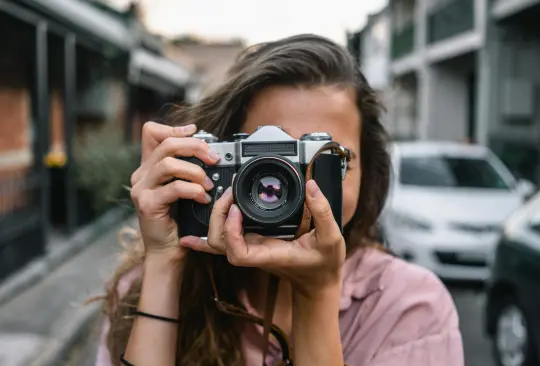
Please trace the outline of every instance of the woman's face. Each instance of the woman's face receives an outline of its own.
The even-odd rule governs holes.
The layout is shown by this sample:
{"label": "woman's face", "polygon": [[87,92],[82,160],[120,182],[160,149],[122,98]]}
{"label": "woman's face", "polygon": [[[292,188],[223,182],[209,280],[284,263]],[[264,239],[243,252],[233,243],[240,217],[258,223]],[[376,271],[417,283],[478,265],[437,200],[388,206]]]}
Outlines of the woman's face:
{"label": "woman's face", "polygon": [[360,141],[361,115],[355,103],[355,95],[354,90],[329,86],[307,88],[278,86],[268,88],[256,96],[248,110],[247,117],[241,132],[254,133],[259,125],[274,125],[279,126],[290,135],[298,140],[304,133],[319,132],[325,132],[330,133],[334,140],[350,150],[352,158],[343,185],[343,225],[347,224],[351,219],[356,209],[360,190],[361,175],[360,156]]}

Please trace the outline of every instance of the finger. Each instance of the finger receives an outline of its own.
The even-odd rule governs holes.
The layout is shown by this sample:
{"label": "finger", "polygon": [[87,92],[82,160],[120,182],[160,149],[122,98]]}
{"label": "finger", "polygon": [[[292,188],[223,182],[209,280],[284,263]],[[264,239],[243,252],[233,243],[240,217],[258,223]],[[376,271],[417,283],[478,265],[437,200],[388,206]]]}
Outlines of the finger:
{"label": "finger", "polygon": [[170,137],[177,137],[177,138],[190,136],[196,132],[196,127],[193,123],[185,126],[180,126],[174,127],[149,121],[143,125],[141,142],[142,162],[144,162],[150,155],[154,149],[166,139]]}
{"label": "finger", "polygon": [[187,157],[196,157],[208,164],[214,164],[218,162],[220,158],[216,153],[212,151],[206,142],[202,140],[194,138],[181,138],[169,137],[160,144],[145,161],[137,171],[133,174],[132,181],[139,181],[142,176],[146,175],[148,171],[166,157],[174,157],[178,156]]}
{"label": "finger", "polygon": [[330,204],[319,188],[314,180],[309,180],[306,185],[306,204],[313,218],[317,236],[320,239],[325,239],[329,241],[334,241],[334,239],[341,237],[341,232],[335,220]]}
{"label": "finger", "polygon": [[179,180],[176,180],[152,191],[151,191],[157,204],[162,205],[169,205],[180,199],[186,199],[193,200],[202,204],[207,204],[211,202],[211,197],[200,184],[193,183]]}
{"label": "finger", "polygon": [[[147,122],[143,127],[143,133],[141,145],[141,165],[133,174],[131,178],[132,186],[142,178],[148,169],[148,165],[147,163],[155,150],[165,141],[170,138],[179,138],[191,136],[192,134],[196,132],[196,126],[193,124],[182,126],[173,127],[152,122]],[[156,164],[159,158],[155,158],[150,164]]]}
{"label": "finger", "polygon": [[248,255],[249,257],[248,249],[243,235],[242,220],[242,215],[238,207],[234,204],[231,204],[227,217],[224,224],[224,241],[226,248],[226,252],[228,260],[231,264],[239,266],[249,266]]}
{"label": "finger", "polygon": [[283,245],[288,243],[276,239],[266,238],[256,234],[251,234],[243,235],[242,219],[242,215],[239,209],[236,205],[232,205],[225,223],[224,233],[227,258],[230,263],[237,266],[252,267],[263,267],[267,266],[271,268],[283,264],[283,260],[287,255],[291,245]]}
{"label": "finger", "polygon": [[166,157],[153,167],[145,178],[145,185],[149,188],[153,188],[169,181],[174,178],[178,178],[202,185],[207,190],[211,190],[214,186],[212,180],[207,176],[205,171],[201,167],[186,161],[171,157]]}
{"label": "finger", "polygon": [[225,239],[228,261],[232,264],[238,266],[263,268],[270,271],[279,272],[280,268],[288,268],[295,262],[294,243],[272,238],[265,237],[254,233],[249,233],[243,236],[241,234],[241,224],[233,217],[236,215],[233,210],[228,219]]}
{"label": "finger", "polygon": [[233,202],[232,190],[230,186],[214,204],[209,222],[208,241],[209,245],[217,250],[225,252],[225,245],[223,236],[225,223],[230,209]]}
{"label": "finger", "polygon": [[224,251],[220,251],[215,249],[209,245],[207,240],[194,236],[187,236],[180,239],[180,245],[191,249],[196,251],[208,253],[213,254],[221,255],[225,254]]}
{"label": "finger", "polygon": [[209,144],[200,139],[194,138],[183,138],[169,137],[158,146],[144,164],[146,166],[151,167],[166,157],[195,157],[207,164],[216,164],[220,159],[219,155],[210,149]]}

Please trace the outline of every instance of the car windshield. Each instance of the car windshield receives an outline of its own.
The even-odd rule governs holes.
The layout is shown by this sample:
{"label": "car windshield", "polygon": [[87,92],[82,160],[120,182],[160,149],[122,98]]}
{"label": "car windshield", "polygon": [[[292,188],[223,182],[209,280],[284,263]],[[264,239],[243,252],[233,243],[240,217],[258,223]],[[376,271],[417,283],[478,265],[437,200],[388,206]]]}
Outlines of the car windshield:
{"label": "car windshield", "polygon": [[501,189],[508,190],[509,186],[495,169],[486,159],[443,156],[417,156],[413,157],[402,157],[400,167],[400,183],[403,185],[429,187],[481,188],[488,189]]}

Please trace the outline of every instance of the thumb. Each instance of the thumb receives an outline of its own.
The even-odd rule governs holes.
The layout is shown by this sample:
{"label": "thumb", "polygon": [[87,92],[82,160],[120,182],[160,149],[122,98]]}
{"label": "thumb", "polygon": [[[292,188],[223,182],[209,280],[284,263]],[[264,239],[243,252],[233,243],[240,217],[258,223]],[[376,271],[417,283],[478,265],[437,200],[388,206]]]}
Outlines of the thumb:
{"label": "thumb", "polygon": [[336,234],[342,235],[338,226],[335,220],[330,204],[314,180],[309,180],[306,185],[306,204],[312,215],[317,235],[322,239],[330,239],[336,237]]}

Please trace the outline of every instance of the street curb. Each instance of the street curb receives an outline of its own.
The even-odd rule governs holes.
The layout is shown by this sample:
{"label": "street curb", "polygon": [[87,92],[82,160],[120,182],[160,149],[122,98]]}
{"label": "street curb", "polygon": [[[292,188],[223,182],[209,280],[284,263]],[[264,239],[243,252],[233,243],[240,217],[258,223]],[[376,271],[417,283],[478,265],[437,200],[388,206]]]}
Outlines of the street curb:
{"label": "street curb", "polygon": [[65,321],[66,326],[61,329],[56,337],[50,340],[42,347],[38,357],[31,362],[30,366],[57,366],[65,362],[72,348],[92,322],[98,315],[101,308],[99,303],[93,303],[82,307],[75,312],[75,314]]}
{"label": "street curb", "polygon": [[45,254],[45,255],[31,262],[25,267],[9,277],[4,281],[0,287],[0,306],[25,290],[38,283],[53,270],[88,246],[108,230],[121,222],[127,218],[130,211],[123,207],[118,207],[111,210],[86,227],[77,232],[70,240],[69,244]]}

